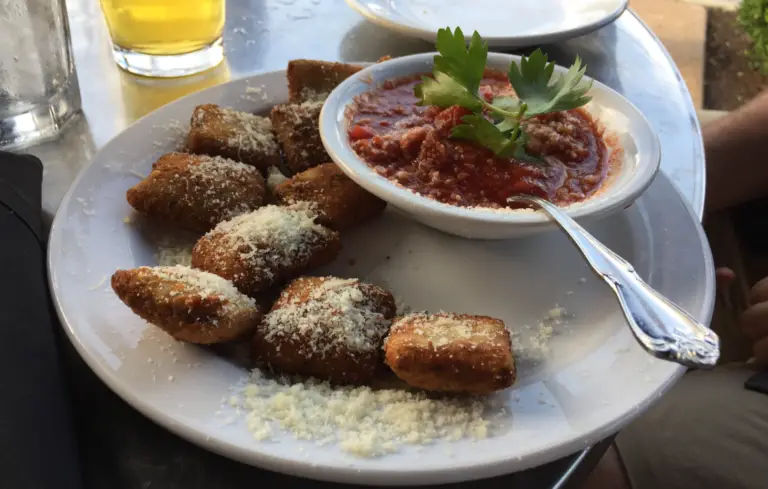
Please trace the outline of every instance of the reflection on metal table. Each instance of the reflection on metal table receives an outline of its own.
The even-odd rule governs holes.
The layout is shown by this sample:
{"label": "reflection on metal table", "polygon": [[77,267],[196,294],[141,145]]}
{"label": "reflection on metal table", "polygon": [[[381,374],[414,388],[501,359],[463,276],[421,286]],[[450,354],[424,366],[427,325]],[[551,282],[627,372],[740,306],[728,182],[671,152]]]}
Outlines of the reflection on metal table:
{"label": "reflection on metal table", "polygon": [[[69,0],[68,6],[84,115],[70,125],[58,140],[27,149],[44,161],[43,207],[48,219],[52,217],[69,185],[98,149],[135,120],[162,105],[188,93],[258,72],[284,68],[289,59],[298,58],[350,61],[373,61],[385,55],[397,56],[432,50],[433,46],[423,41],[405,38],[364,21],[341,0],[231,0],[228,5],[225,39],[226,62],[209,72],[182,79],[150,79],[133,76],[119,70],[114,62],[107,32],[97,0]],[[225,460],[172,436],[134,412],[109,391],[68,347],[66,358],[76,402],[86,478],[91,487],[147,487],[231,488],[248,487],[256,480],[306,487],[331,487],[331,484],[309,482],[256,469]],[[619,91],[640,108],[659,134],[662,148],[662,170],[674,181],[699,217],[703,213],[705,170],[701,136],[695,110],[682,78],[664,48],[631,11],[624,14],[613,24],[591,34],[544,48],[560,64],[569,65],[578,53],[589,66],[588,74]],[[572,487],[592,468],[606,448],[609,441],[535,470],[482,482],[483,487],[519,486],[542,488]]]}

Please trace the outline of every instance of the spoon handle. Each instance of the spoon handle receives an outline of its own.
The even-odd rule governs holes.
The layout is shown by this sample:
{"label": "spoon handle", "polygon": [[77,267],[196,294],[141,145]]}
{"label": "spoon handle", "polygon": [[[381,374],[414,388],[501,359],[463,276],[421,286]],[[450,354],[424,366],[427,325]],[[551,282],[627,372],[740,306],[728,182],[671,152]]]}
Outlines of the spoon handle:
{"label": "spoon handle", "polygon": [[604,245],[555,205],[537,197],[525,197],[521,199],[534,203],[550,216],[566,233],[581,252],[594,271],[609,285],[616,295],[630,327],[641,346],[654,356],[693,368],[712,368],[719,357],[719,338],[714,332],[697,321],[689,314],[648,285],[636,272],[633,266]]}

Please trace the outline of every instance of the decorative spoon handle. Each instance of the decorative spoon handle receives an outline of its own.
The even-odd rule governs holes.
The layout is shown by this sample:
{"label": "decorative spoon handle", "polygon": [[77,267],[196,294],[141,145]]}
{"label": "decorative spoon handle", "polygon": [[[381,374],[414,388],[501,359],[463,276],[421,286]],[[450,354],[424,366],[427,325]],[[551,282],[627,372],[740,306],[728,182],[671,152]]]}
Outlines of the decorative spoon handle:
{"label": "decorative spoon handle", "polygon": [[539,207],[561,227],[581,252],[594,271],[607,282],[618,298],[620,305],[632,331],[643,348],[656,357],[694,368],[712,368],[719,357],[719,338],[714,332],[697,321],[690,315],[651,287],[639,277],[632,265],[605,246],[555,205],[537,197],[521,196],[509,200],[529,202]]}

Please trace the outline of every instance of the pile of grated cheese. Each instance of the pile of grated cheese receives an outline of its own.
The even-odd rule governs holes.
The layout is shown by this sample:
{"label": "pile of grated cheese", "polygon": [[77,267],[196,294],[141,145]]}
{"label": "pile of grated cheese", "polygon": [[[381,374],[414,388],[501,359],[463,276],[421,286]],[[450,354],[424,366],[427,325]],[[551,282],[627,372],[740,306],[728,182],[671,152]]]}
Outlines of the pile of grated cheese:
{"label": "pile of grated cheese", "polygon": [[325,356],[329,351],[343,349],[353,353],[369,353],[377,350],[391,323],[371,299],[364,294],[357,279],[343,279],[332,277],[317,278],[323,282],[313,288],[309,297],[304,298],[301,287],[292,297],[285,294],[292,289],[283,292],[283,298],[264,319],[265,340],[278,345],[287,339],[296,338],[300,344],[308,342],[309,351],[304,354]]}
{"label": "pile of grated cheese", "polygon": [[336,386],[314,379],[292,381],[284,377],[272,378],[255,368],[242,391],[228,402],[246,415],[245,419],[249,430],[257,440],[271,439],[278,429],[300,440],[312,441],[319,445],[336,443],[342,451],[361,457],[373,457],[396,452],[406,445],[426,445],[442,441],[455,441],[466,438],[483,439],[493,435],[501,420],[507,413],[503,407],[494,405],[489,398],[431,398],[424,393],[397,389],[385,389],[375,390],[368,387]]}

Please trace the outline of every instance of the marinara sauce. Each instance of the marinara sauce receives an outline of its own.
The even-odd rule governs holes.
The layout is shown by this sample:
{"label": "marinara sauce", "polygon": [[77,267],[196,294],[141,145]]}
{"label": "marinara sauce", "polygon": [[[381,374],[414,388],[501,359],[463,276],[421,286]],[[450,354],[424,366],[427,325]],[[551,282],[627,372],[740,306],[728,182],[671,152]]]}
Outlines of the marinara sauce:
{"label": "marinara sauce", "polygon": [[[578,109],[547,114],[528,119],[523,123],[528,136],[527,153],[542,160],[534,163],[496,156],[493,152],[475,143],[450,137],[451,131],[469,111],[457,106],[444,109],[434,106],[419,106],[414,90],[422,75],[387,81],[375,89],[357,96],[347,109],[347,116],[350,122],[348,135],[355,152],[378,173],[408,189],[441,202],[458,206],[499,208],[511,206],[506,202],[509,197],[523,194],[543,197],[559,205],[566,205],[583,200],[595,192],[607,177],[611,158],[603,133],[587,111]],[[511,86],[502,72],[487,70],[479,92],[490,102],[497,96],[514,94]]]}

